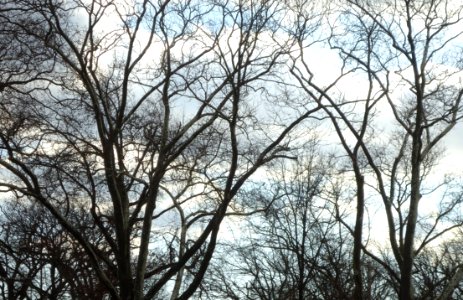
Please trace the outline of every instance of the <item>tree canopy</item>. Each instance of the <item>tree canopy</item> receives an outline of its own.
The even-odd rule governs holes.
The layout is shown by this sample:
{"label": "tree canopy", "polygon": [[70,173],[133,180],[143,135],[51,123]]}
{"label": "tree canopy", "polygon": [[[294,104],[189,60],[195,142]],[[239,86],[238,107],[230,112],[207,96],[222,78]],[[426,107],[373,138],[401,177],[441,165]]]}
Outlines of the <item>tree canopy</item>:
{"label": "tree canopy", "polygon": [[0,0],[0,269],[0,297],[7,299],[366,299],[459,299],[463,293],[463,266],[458,252],[463,238],[461,170],[446,169],[444,162],[453,159],[445,150],[449,140],[461,129],[463,87],[462,83],[463,7],[455,0],[385,1],[344,0],[331,2],[299,0],[236,1],[128,0]]}

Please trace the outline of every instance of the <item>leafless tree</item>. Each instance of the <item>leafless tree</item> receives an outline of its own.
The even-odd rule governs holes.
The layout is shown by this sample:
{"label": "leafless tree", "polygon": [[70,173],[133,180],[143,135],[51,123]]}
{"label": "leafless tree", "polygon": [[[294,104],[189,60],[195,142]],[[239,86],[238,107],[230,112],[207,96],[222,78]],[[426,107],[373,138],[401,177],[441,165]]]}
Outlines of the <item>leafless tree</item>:
{"label": "leafless tree", "polygon": [[[102,298],[106,291],[105,287],[101,284],[84,251],[48,212],[42,207],[23,199],[19,201],[8,201],[2,208],[2,231],[0,252],[2,256],[2,290],[4,299],[27,299],[48,298],[53,299],[70,297],[75,298],[89,297]],[[74,226],[93,243],[104,243],[104,239],[94,228],[88,213],[83,207],[74,207],[66,214]],[[104,246],[100,244],[100,248],[103,252]],[[110,277],[115,280],[115,273]]]}
{"label": "leafless tree", "polygon": [[[353,298],[355,288],[351,255],[353,247],[353,238],[338,219],[349,219],[347,213],[339,211],[341,204],[350,193],[349,186],[340,181],[334,156],[321,155],[319,151],[305,145],[306,156],[298,156],[298,162],[288,162],[272,167],[273,175],[267,192],[255,196],[267,199],[271,204],[262,215],[257,214],[248,220],[239,231],[240,236],[221,247],[217,258],[204,283],[202,298],[215,299],[346,299]],[[393,290],[388,281],[389,277],[380,264],[367,257],[362,257],[365,297],[369,299],[379,299],[393,295]]]}
{"label": "leafless tree", "polygon": [[[1,250],[5,264],[0,267],[4,297],[27,297],[27,293],[48,297],[94,293],[93,297],[120,299],[187,299],[198,293],[217,291],[232,298],[369,298],[396,293],[401,300],[430,296],[445,299],[458,294],[463,268],[447,262],[454,260],[445,241],[463,226],[461,185],[456,178],[435,172],[443,152],[442,142],[462,118],[461,54],[457,40],[461,37],[462,6],[451,0],[390,1],[346,0],[327,5],[322,1],[256,1],[0,0],[0,201],[11,200],[31,221],[29,225],[5,209]],[[240,282],[227,280],[227,269],[214,269],[210,278],[220,278],[215,283],[204,279],[219,242],[221,226],[228,217],[247,221],[261,232],[230,251],[245,261],[234,265],[247,273],[248,290]],[[370,238],[374,225],[365,218],[370,208],[377,209],[380,202],[386,217],[389,249],[378,249]],[[323,169],[325,161],[315,158],[307,138],[317,134],[338,151],[335,164]],[[321,59],[310,52],[313,48],[336,54],[340,63],[329,83],[313,68]],[[425,279],[424,270],[439,272],[449,266],[445,274]],[[341,180],[350,193],[341,194],[333,183]],[[328,121],[339,142],[324,134]],[[269,191],[269,172],[280,172]],[[21,248],[21,241],[40,241],[28,249]],[[318,121],[319,128],[305,126],[310,118]],[[46,273],[48,282],[35,283],[37,277]],[[438,244],[442,251],[432,252],[429,246]],[[290,169],[286,160],[298,159]],[[433,283],[426,286],[417,282],[422,279]],[[42,242],[47,252],[36,251]],[[79,271],[88,282],[79,282]],[[352,91],[353,79],[360,85]],[[305,158],[295,155],[305,150]]]}
{"label": "leafless tree", "polygon": [[[0,16],[9,39],[2,42],[1,54],[13,57],[1,62],[7,79],[2,79],[0,144],[1,192],[19,199],[26,197],[49,212],[71,240],[85,251],[86,259],[108,295],[115,299],[150,299],[159,296],[173,280],[172,298],[188,299],[200,285],[216,247],[220,225],[238,193],[257,170],[277,158],[283,158],[290,146],[292,130],[319,107],[281,118],[265,109],[284,97],[278,93],[283,90],[279,68],[293,41],[283,35],[278,25],[284,16],[280,1],[139,1],[97,0],[90,1],[26,0],[15,1],[3,0]],[[77,202],[90,212],[92,224],[105,241],[90,240],[69,218],[68,210]],[[195,276],[185,282],[185,269]]]}
{"label": "leafless tree", "polygon": [[[357,223],[351,230],[356,240],[353,257],[356,274],[360,276],[358,260],[361,250],[386,267],[388,264],[377,257],[367,248],[361,232],[363,211],[366,205],[362,183],[371,188],[367,192],[379,196],[382,200],[388,224],[390,246],[399,268],[399,272],[387,267],[398,283],[398,294],[400,299],[413,299],[415,295],[413,284],[413,269],[415,257],[430,243],[463,224],[458,213],[461,202],[457,187],[449,194],[445,192],[436,214],[419,211],[420,204],[440,187],[444,186],[444,191],[452,186],[446,177],[440,179],[441,183],[431,182],[430,178],[442,150],[439,145],[442,140],[455,126],[462,116],[461,100],[463,91],[458,79],[461,75],[459,69],[458,47],[454,42],[463,33],[458,27],[461,23],[461,6],[451,1],[346,1],[333,9],[333,16],[327,22],[332,31],[328,39],[329,47],[338,51],[343,61],[339,75],[328,85],[322,86],[316,82],[317,74],[312,73],[309,59],[304,56],[304,48],[307,43],[302,37],[299,41],[301,51],[296,58],[292,72],[311,99],[317,97],[330,117],[341,141],[351,160],[357,184]],[[347,77],[360,75],[367,90],[356,90],[353,96],[341,95],[336,90]],[[386,127],[381,134],[378,130],[378,113],[391,115],[396,128]],[[364,294],[361,277],[357,277],[355,299],[361,299]],[[355,170],[359,166],[363,166],[362,174]],[[364,181],[367,175],[370,180]]]}
{"label": "leafless tree", "polygon": [[[461,265],[461,260],[458,249],[461,247],[461,241],[457,238],[442,242],[439,246],[432,249],[426,249],[415,258],[415,269],[417,274],[414,278],[414,285],[416,286],[416,290],[420,292],[418,296],[419,299],[459,299],[462,295],[462,284],[460,280],[456,285],[452,286],[450,282],[455,276]],[[450,293],[445,294],[445,291],[451,285]]]}

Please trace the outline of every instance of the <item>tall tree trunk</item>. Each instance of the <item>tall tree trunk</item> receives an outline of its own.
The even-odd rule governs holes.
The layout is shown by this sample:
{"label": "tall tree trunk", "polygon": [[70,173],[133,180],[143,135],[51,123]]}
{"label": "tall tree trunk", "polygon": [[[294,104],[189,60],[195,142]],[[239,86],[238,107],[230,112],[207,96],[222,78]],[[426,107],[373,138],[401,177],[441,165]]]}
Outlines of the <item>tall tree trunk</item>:
{"label": "tall tree trunk", "polygon": [[358,300],[363,300],[363,282],[361,264],[361,253],[362,241],[363,229],[364,207],[365,203],[364,198],[364,179],[363,175],[361,175],[359,170],[356,168],[355,172],[357,189],[357,200],[356,221],[354,231],[353,263],[354,281],[355,285],[353,295],[353,299]]}

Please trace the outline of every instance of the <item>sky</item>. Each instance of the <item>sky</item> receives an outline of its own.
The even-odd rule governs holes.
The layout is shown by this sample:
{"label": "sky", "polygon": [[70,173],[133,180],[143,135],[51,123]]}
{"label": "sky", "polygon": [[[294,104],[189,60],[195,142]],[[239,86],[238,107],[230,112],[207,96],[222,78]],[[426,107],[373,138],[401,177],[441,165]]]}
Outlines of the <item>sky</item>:
{"label": "sky", "polygon": [[[314,81],[321,86],[326,86],[336,79],[339,74],[340,67],[342,63],[337,53],[333,50],[330,50],[326,47],[318,43],[313,45],[305,52],[305,56],[315,76]],[[443,140],[446,150],[446,154],[442,159],[441,163],[437,166],[436,174],[431,175],[440,178],[442,174],[447,172],[461,175],[463,170],[463,159],[461,159],[463,152],[463,125],[461,121]],[[364,76],[354,76],[346,76],[336,87],[334,91],[348,99],[354,99],[358,97],[364,97],[365,93],[365,87],[367,83]],[[384,219],[380,218],[384,215],[379,204],[376,209],[369,209],[370,219],[379,224],[373,224],[373,235],[381,237],[384,232]],[[115,15],[111,8],[104,15],[99,26],[101,33],[110,32],[121,21],[120,17]],[[156,45],[160,46],[159,41],[156,37],[151,48],[146,60],[142,62],[148,66],[154,61],[159,62],[162,47],[156,47]],[[387,130],[393,121],[392,115],[387,105],[380,105],[382,110],[379,116],[379,124]],[[190,52],[198,51],[199,47],[195,51],[190,50],[198,45],[185,39],[178,44],[175,50],[177,55],[182,55],[188,52],[184,50],[188,48]],[[137,51],[140,51],[149,38],[149,35],[146,29],[140,30],[137,45]],[[109,52],[103,56],[101,63],[102,71],[111,64],[114,57],[120,53]],[[77,14],[76,18],[82,24],[86,24],[86,20],[83,14],[81,15]],[[455,45],[463,46],[463,39],[461,36],[454,41]],[[337,137],[333,136],[325,137],[331,143],[337,143]],[[461,74],[452,82],[461,84]],[[230,223],[223,228],[225,236],[227,233],[227,226],[234,226],[234,223]],[[129,14],[131,8],[129,4],[125,13]],[[235,36],[231,41],[233,49],[233,43],[237,41]],[[265,176],[261,172],[257,176]],[[223,40],[222,44],[230,42]],[[449,66],[442,65],[444,69]],[[225,33],[224,39],[228,37]],[[206,35],[206,28],[203,33]],[[454,28],[462,28],[457,26]],[[121,5],[120,9],[123,10]]]}

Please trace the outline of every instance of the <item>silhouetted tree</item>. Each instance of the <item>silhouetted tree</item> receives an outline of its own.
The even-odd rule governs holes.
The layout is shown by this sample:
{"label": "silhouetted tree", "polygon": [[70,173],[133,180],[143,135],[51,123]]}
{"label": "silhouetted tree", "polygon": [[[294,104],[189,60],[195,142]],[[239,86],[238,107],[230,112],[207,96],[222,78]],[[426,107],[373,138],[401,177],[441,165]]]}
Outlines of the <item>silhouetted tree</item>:
{"label": "silhouetted tree", "polygon": [[[444,196],[435,213],[420,212],[418,207],[440,187],[453,189],[446,176],[437,183],[431,175],[442,151],[439,144],[462,117],[462,100],[463,89],[458,79],[460,58],[453,55],[459,47],[453,43],[462,33],[460,29],[462,12],[461,6],[452,1],[352,1],[343,2],[333,10],[332,18],[327,21],[331,29],[328,39],[328,46],[338,52],[342,60],[339,71],[331,82],[322,87],[318,82],[317,75],[311,72],[311,61],[305,54],[307,45],[313,43],[310,38],[300,35],[299,46],[299,55],[295,56],[292,73],[311,100],[317,98],[330,118],[344,148],[351,160],[357,186],[357,224],[350,229],[355,239],[353,254],[356,277],[356,300],[364,296],[360,268],[360,250],[381,263],[374,253],[365,247],[365,239],[362,235],[363,212],[367,206],[365,195],[377,195],[382,201],[387,219],[390,247],[399,270],[389,269],[398,282],[398,295],[400,299],[413,299],[415,295],[413,284],[413,267],[415,258],[429,243],[462,224],[458,212],[461,201],[457,188]],[[366,84],[349,95],[337,92],[344,79],[353,77]],[[382,121],[395,125],[392,130],[390,125],[379,132],[379,113],[392,118]],[[363,190],[368,185],[371,189]]]}
{"label": "silhouetted tree", "polygon": [[[284,95],[278,66],[284,63],[284,56],[291,48],[292,40],[281,34],[282,4],[278,1],[247,2],[219,1],[107,1],[3,0],[0,15],[8,39],[2,42],[2,53],[12,59],[2,60],[8,85],[1,93],[0,164],[2,168],[0,183],[1,190],[19,199],[25,197],[47,210],[70,240],[85,252],[85,260],[105,289],[105,293],[115,299],[150,299],[159,295],[174,278],[172,298],[188,299],[199,286],[216,247],[220,226],[236,195],[256,171],[276,158],[284,157],[290,144],[292,130],[316,110],[317,106],[281,119],[270,110]],[[103,240],[92,240],[73,223],[67,212],[77,201],[91,213],[89,223]],[[188,282],[183,281],[185,267],[194,275]]]}

